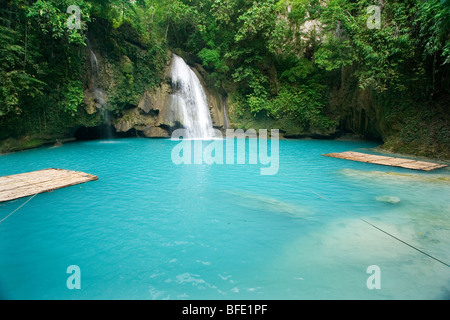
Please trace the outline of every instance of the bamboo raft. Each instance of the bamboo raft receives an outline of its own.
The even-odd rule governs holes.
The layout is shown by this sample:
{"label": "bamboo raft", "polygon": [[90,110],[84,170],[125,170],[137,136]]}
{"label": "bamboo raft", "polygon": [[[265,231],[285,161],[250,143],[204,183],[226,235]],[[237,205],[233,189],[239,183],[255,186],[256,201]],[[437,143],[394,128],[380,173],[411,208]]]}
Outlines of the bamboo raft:
{"label": "bamboo raft", "polygon": [[0,178],[0,202],[3,202],[17,199],[45,192],[49,192],[54,190],[92,181],[98,180],[98,176],[91,175],[86,173],[52,168],[53,169],[48,169],[25,173],[1,177]]}
{"label": "bamboo raft", "polygon": [[324,156],[343,159],[355,161],[375,164],[389,166],[399,167],[416,170],[429,171],[441,168],[447,167],[447,165],[409,159],[400,158],[384,156],[368,154],[356,152],[342,152],[340,153],[336,153],[324,154]]}

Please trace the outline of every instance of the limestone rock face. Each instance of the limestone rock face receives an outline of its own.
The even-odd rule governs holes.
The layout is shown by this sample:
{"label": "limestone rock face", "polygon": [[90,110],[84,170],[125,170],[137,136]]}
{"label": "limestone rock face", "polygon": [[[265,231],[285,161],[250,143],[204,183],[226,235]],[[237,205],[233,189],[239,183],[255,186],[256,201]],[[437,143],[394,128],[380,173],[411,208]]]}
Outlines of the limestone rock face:
{"label": "limestone rock face", "polygon": [[145,128],[143,132],[146,137],[153,138],[157,138],[161,137],[162,138],[166,138],[170,137],[168,131],[160,127],[152,126],[148,126],[150,127]]}
{"label": "limestone rock face", "polygon": [[140,109],[145,113],[148,113],[151,112],[149,111],[154,109],[154,104],[152,100],[153,100],[151,94],[147,91],[145,91],[139,102],[138,107]]}
{"label": "limestone rock face", "polygon": [[167,123],[160,121],[160,114],[165,114],[167,111],[166,102],[170,87],[164,82],[159,88],[152,92],[150,91],[145,91],[141,98],[137,107],[125,111],[120,118],[115,121],[115,128],[117,132],[126,132],[132,129],[142,132],[146,137],[165,137],[169,136],[169,132],[165,129],[169,126],[159,127],[162,123],[164,125]]}
{"label": "limestone rock face", "polygon": [[138,107],[140,109],[147,114],[151,111],[160,111],[164,108],[165,100],[167,96],[170,92],[170,86],[166,83],[162,83],[157,90],[153,92],[145,91],[139,102]]}
{"label": "limestone rock face", "polygon": [[175,102],[176,97],[170,94],[165,97],[163,106],[160,110],[157,122],[157,125],[173,129],[182,125],[182,119],[181,121],[180,111],[178,108],[179,104]]}
{"label": "limestone rock face", "polygon": [[96,102],[95,101],[95,97],[92,91],[88,90],[85,90],[84,93],[84,97],[83,101],[86,106],[85,109],[87,113],[87,114],[91,115],[97,112]]}
{"label": "limestone rock face", "polygon": [[134,108],[124,112],[124,115],[115,123],[115,127],[118,132],[126,132],[133,128],[137,130],[141,130],[146,127],[155,124],[155,118],[141,113],[138,108]]}

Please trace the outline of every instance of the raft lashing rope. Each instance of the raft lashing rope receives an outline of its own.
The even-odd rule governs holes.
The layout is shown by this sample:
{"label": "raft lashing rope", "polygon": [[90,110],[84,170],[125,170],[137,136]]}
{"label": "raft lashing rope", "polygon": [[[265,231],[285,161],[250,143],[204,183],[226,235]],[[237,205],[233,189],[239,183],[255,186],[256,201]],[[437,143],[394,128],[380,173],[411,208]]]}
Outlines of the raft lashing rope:
{"label": "raft lashing rope", "polygon": [[10,216],[16,212],[24,206],[35,197],[38,193],[37,193],[32,196],[25,202],[20,206],[13,211],[1,220],[0,219],[0,224],[4,221]]}
{"label": "raft lashing rope", "polygon": [[310,192],[314,194],[320,198],[325,200],[329,202],[335,206],[340,208],[342,210],[355,216],[360,220],[379,231],[404,244],[424,255],[450,268],[450,264],[443,261],[439,259],[409,243],[395,236],[387,231],[360,217],[356,214],[348,209],[344,208],[338,204],[322,195],[310,189],[308,189]]}

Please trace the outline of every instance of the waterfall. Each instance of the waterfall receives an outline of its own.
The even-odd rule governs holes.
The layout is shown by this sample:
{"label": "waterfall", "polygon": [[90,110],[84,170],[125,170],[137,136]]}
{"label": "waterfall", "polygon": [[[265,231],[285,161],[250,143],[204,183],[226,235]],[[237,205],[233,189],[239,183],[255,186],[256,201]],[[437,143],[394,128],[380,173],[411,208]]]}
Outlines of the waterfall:
{"label": "waterfall", "polygon": [[227,110],[227,99],[223,97],[222,98],[223,111],[224,125],[224,129],[229,129],[229,122]]}
{"label": "waterfall", "polygon": [[211,116],[208,105],[206,95],[199,79],[195,73],[185,62],[182,58],[174,54],[171,68],[172,90],[173,88],[172,110],[178,113],[178,117],[186,131],[186,136],[183,138],[190,138],[209,139],[214,138],[214,133]]}
{"label": "waterfall", "polygon": [[98,108],[106,109],[107,103],[105,97],[105,93],[103,89],[99,85],[99,66],[97,58],[93,50],[90,42],[88,37],[86,35],[86,42],[90,53],[91,71],[92,75],[90,83],[90,89],[94,95],[96,104]]}
{"label": "waterfall", "polygon": [[90,39],[86,38],[88,48],[90,52],[90,56],[91,68],[93,74],[93,78],[96,80],[98,79],[99,73],[98,61],[96,56],[93,50],[89,40]]}
{"label": "waterfall", "polygon": [[98,61],[87,34],[86,35],[86,41],[88,49],[89,49],[91,66],[91,77],[89,86],[94,98],[97,108],[102,110],[103,116],[103,120],[104,124],[102,130],[102,135],[109,139],[112,138],[113,134],[111,126],[111,122],[110,115],[107,105],[106,95],[103,89],[99,84],[99,65]]}

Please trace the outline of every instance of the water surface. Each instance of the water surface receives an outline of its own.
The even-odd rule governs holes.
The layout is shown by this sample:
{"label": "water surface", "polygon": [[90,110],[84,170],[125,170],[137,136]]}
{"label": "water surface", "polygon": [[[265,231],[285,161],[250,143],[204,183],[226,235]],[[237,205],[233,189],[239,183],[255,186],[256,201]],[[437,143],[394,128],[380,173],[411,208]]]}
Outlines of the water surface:
{"label": "water surface", "polygon": [[[426,256],[365,223],[362,218],[416,247],[448,263],[450,259],[450,185],[448,168],[427,173],[323,157],[324,153],[347,151],[367,151],[376,144],[364,142],[302,140],[280,141],[279,173],[273,176],[260,176],[260,165],[174,165],[171,160],[171,150],[179,142],[167,140],[123,139],[73,143],[57,148],[43,148],[0,156],[0,176],[50,168],[59,168],[86,172],[98,176],[100,180],[38,195],[0,224],[0,297],[14,299],[448,299],[450,295],[450,268]],[[68,290],[66,268],[75,264],[81,269],[81,290]],[[381,290],[367,289],[367,267],[378,265],[381,271]],[[0,204],[0,219],[11,213],[29,198]]]}

